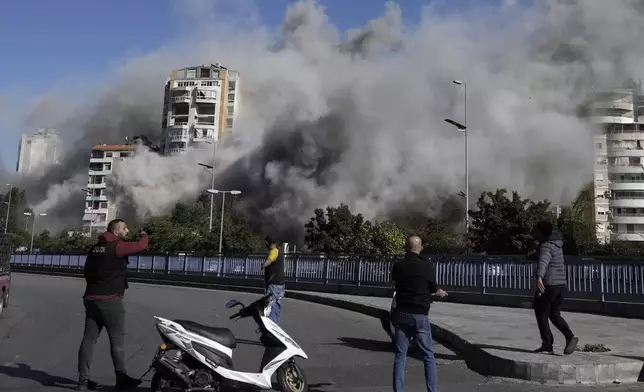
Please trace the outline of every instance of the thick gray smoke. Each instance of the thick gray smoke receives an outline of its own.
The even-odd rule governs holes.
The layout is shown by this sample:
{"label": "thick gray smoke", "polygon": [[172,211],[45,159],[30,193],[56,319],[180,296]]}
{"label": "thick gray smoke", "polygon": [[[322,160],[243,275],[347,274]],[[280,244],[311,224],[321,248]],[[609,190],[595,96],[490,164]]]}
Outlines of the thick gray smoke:
{"label": "thick gray smoke", "polygon": [[[327,20],[323,9],[311,1],[301,1],[288,8],[280,32],[217,15],[198,34],[208,39],[181,52],[174,45],[125,64],[106,85],[105,91],[92,91],[94,104],[71,112],[58,128],[80,133],[62,169],[30,185],[30,196],[40,199],[39,208],[57,211],[61,216],[81,218],[83,193],[75,191],[84,184],[91,144],[118,142],[126,135],[144,134],[158,138],[164,81],[171,68],[218,62],[241,72],[242,105],[234,136],[218,154],[218,187],[242,189],[247,207],[266,216],[281,214],[280,227],[301,227],[316,207],[346,203],[369,218],[384,216],[408,203],[438,215],[449,197],[464,188],[463,137],[444,118],[463,121],[463,88],[452,83],[454,79],[467,81],[471,208],[480,191],[504,187],[518,190],[523,196],[566,202],[590,179],[592,167],[592,128],[575,116],[591,89],[612,87],[627,78],[639,79],[644,54],[642,1],[550,0],[528,9],[511,4],[495,9],[480,9],[444,16],[427,9],[418,26],[405,26],[398,5],[389,4],[381,18],[349,32],[345,38]],[[122,200],[141,217],[164,213],[177,201],[208,187],[208,177],[194,162],[208,157],[159,158],[141,150],[138,156],[118,167],[112,180],[117,183]]]}

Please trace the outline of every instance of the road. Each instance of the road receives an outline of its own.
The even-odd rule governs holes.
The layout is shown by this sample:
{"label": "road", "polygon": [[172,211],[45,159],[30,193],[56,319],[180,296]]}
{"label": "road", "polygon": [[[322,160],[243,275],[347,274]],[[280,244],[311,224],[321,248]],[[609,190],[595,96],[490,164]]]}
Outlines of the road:
{"label": "road", "polygon": [[[83,309],[80,297],[85,283],[80,279],[21,274],[14,274],[11,304],[0,317],[0,391],[57,391],[73,388],[76,376],[77,351],[83,328]],[[286,299],[283,305],[282,326],[306,351],[310,359],[300,361],[310,380],[310,392],[378,392],[391,391],[391,372],[393,356],[385,335],[376,319],[351,312],[322,305]],[[230,327],[241,340],[256,341],[255,327],[252,321],[231,322],[228,318],[230,311],[222,307],[231,297],[246,302],[252,301],[257,295],[185,288],[132,284],[126,296],[128,338],[126,348],[130,373],[138,377],[146,370],[160,340],[153,323],[153,315],[194,320],[206,324]],[[440,391],[461,392],[477,391],[486,392],[538,391],[551,390],[561,392],[600,391],[597,387],[548,388],[535,384],[487,378],[470,371],[458,357],[443,346],[436,344]],[[114,383],[106,334],[99,341],[94,357],[93,378],[106,385]],[[256,371],[263,348],[252,344],[240,344],[234,356],[235,365],[239,370]],[[411,357],[408,362],[407,382],[409,391],[422,391],[424,383],[421,362]],[[638,386],[603,387],[603,391],[633,391],[642,389]],[[149,374],[140,391],[149,388]]]}

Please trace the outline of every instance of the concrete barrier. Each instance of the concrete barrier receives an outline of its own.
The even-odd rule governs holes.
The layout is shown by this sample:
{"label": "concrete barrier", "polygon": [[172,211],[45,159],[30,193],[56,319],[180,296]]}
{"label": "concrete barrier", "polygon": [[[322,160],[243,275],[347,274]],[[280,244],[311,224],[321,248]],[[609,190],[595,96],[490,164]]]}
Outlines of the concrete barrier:
{"label": "concrete barrier", "polygon": [[[214,289],[228,289],[236,288],[258,292],[263,291],[264,281],[255,277],[218,277],[210,275],[192,274],[172,274],[129,271],[128,278],[133,282],[151,283],[209,288]],[[601,301],[588,299],[566,298],[563,307],[563,311],[597,314],[615,317],[644,319],[644,303]],[[500,294],[468,292],[457,287],[453,288],[448,286],[444,288],[450,293],[447,301],[457,303],[479,305],[521,308],[531,307],[532,298],[524,295],[514,294]],[[300,281],[287,281],[287,286],[289,290],[377,297],[391,297],[394,291],[390,288],[352,284],[310,282]],[[33,266],[13,266],[13,271],[40,274],[82,277],[82,271],[76,268],[68,268]]]}

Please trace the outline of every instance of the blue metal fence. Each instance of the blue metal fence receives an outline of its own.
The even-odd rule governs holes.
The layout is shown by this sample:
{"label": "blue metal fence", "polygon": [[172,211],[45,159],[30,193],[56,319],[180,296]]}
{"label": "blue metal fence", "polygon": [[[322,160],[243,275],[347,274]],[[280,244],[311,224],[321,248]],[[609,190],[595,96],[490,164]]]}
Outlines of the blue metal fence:
{"label": "blue metal fence", "polygon": [[[535,264],[529,262],[522,256],[471,256],[467,258],[460,256],[429,256],[435,264],[438,283],[447,289],[485,294],[523,294],[528,295],[534,291]],[[636,259],[566,257],[569,297],[603,301],[644,302],[644,261]],[[391,286],[389,272],[393,263],[399,256],[373,256],[365,255],[331,256],[308,254],[290,254],[286,256],[285,267],[287,280],[294,281],[340,285]],[[189,256],[145,255],[131,256],[129,267],[133,271],[156,274],[167,274],[200,275],[227,278],[259,279],[263,277],[261,265],[267,256],[253,254],[240,256]],[[81,269],[84,265],[86,255],[13,254],[10,261],[15,266],[20,266]]]}

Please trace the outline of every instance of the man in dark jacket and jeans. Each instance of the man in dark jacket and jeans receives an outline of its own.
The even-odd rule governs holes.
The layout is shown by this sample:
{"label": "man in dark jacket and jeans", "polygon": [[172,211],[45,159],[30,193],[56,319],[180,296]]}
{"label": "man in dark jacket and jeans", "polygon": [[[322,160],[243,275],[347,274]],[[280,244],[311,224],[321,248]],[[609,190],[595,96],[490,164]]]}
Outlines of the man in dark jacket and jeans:
{"label": "man in dark jacket and jeans", "polygon": [[84,268],[84,274],[86,281],[86,288],[83,298],[86,313],[84,335],[79,351],[78,369],[79,373],[79,379],[78,390],[83,391],[90,389],[95,389],[99,386],[90,380],[90,366],[94,347],[103,328],[107,330],[111,348],[111,354],[116,376],[116,389],[126,390],[137,387],[142,381],[128,376],[126,370],[124,347],[125,341],[125,311],[123,303],[124,292],[128,288],[127,275],[128,256],[145,250],[148,245],[148,235],[142,232],[140,241],[134,242],[124,242],[123,238],[129,233],[127,226],[124,221],[118,219],[110,222],[105,233],[99,236],[97,243],[89,249]]}
{"label": "man in dark jacket and jeans", "polygon": [[558,233],[554,231],[553,224],[549,221],[545,220],[538,223],[536,227],[537,236],[540,241],[538,252],[536,291],[533,305],[542,341],[542,345],[534,352],[544,352],[553,354],[554,338],[549,325],[549,320],[565,336],[566,344],[563,354],[568,355],[573,353],[578,342],[566,321],[562,317],[560,313],[567,282],[563,251],[563,241]]}
{"label": "man in dark jacket and jeans", "polygon": [[393,376],[394,392],[404,392],[404,383],[405,365],[410,338],[415,338],[422,353],[427,390],[429,392],[437,392],[437,373],[436,364],[432,347],[432,337],[430,321],[428,315],[433,295],[444,297],[448,294],[437,286],[435,275],[435,271],[431,261],[420,256],[423,247],[421,239],[415,235],[407,239],[406,246],[407,251],[403,260],[397,261],[392,268],[391,277],[395,284],[396,298],[397,305],[392,316],[392,322],[395,328],[395,358]]}

